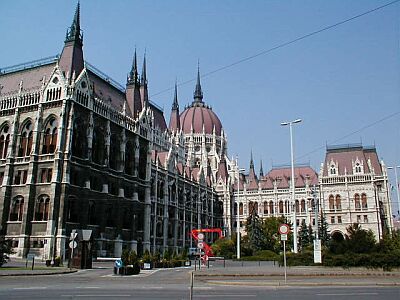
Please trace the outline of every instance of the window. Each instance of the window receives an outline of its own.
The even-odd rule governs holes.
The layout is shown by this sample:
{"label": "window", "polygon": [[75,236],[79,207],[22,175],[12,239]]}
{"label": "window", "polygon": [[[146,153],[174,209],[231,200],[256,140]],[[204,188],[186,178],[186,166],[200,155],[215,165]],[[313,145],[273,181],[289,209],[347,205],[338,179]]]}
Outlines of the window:
{"label": "window", "polygon": [[301,212],[304,213],[306,209],[305,206],[305,200],[303,200],[305,199],[301,200]]}
{"label": "window", "polygon": [[333,163],[330,167],[330,174],[332,175],[336,175],[336,168],[334,164]]}
{"label": "window", "polygon": [[279,214],[283,214],[284,212],[283,206],[283,202],[281,201],[279,201]]}
{"label": "window", "polygon": [[274,214],[274,206],[273,201],[270,201],[269,204],[269,210],[270,214]]}
{"label": "window", "polygon": [[13,199],[11,203],[10,215],[9,216],[9,221],[22,221],[23,211],[24,200],[23,197],[18,196]]}
{"label": "window", "polygon": [[339,216],[337,218],[337,223],[341,223],[340,224],[342,223],[342,218],[343,217]]}
{"label": "window", "polygon": [[40,172],[40,183],[47,183],[51,182],[52,178],[52,168],[42,168]]}
{"label": "window", "polygon": [[331,195],[329,197],[329,208],[330,210],[334,210],[334,197],[335,196]]}
{"label": "window", "polygon": [[299,202],[297,199],[295,202],[295,209],[296,213],[299,213]]}
{"label": "window", "polygon": [[10,140],[10,134],[9,132],[10,130],[8,125],[5,125],[0,132],[0,159],[5,159],[7,155],[7,152]]}
{"label": "window", "polygon": [[236,202],[234,205],[234,215],[237,215],[237,211],[239,210],[237,210],[238,206]]}
{"label": "window", "polygon": [[67,214],[66,218],[67,222],[71,222],[78,223],[79,215],[79,210],[78,203],[77,199],[71,198],[67,199],[69,200],[67,206]]}
{"label": "window", "polygon": [[57,122],[55,118],[51,118],[47,124],[46,125],[44,132],[43,143],[42,150],[42,154],[54,153],[56,147],[57,139]]}
{"label": "window", "polygon": [[243,203],[240,203],[239,206],[239,215],[243,215]]}
{"label": "window", "polygon": [[331,224],[335,224],[335,218],[333,215],[331,218]]}
{"label": "window", "polygon": [[361,205],[360,198],[359,194],[355,194],[354,200],[355,202],[355,208],[356,210],[360,210],[361,209]]}
{"label": "window", "polygon": [[363,217],[364,223],[368,223],[369,222],[368,219],[368,215],[364,215]]}
{"label": "window", "polygon": [[363,193],[361,197],[362,207],[362,209],[367,209],[368,207],[367,202],[367,198],[366,194]]}
{"label": "window", "polygon": [[14,179],[14,184],[16,185],[25,184],[27,180],[27,174],[28,174],[27,170],[17,170]]}
{"label": "window", "polygon": [[96,225],[96,209],[94,201],[89,201],[88,214],[88,224]]}
{"label": "window", "polygon": [[355,168],[355,173],[361,173],[362,171],[362,167],[361,169],[360,163],[356,163]]}
{"label": "window", "polygon": [[249,215],[254,215],[258,213],[258,204],[259,203],[250,201],[249,204]]}
{"label": "window", "polygon": [[340,195],[336,195],[336,199],[335,204],[336,202],[336,208],[337,210],[341,210],[341,199]]}
{"label": "window", "polygon": [[49,198],[47,195],[44,195],[39,197],[36,203],[35,214],[35,221],[47,221],[49,216],[50,199]]}
{"label": "window", "polygon": [[266,200],[263,205],[264,209],[264,215],[267,215],[268,213],[268,203]]}
{"label": "window", "polygon": [[21,131],[19,146],[18,155],[19,157],[28,156],[30,155],[32,149],[33,135],[32,128],[32,124],[30,121],[26,122]]}
{"label": "window", "polygon": [[361,215],[357,215],[357,223],[361,223]]}

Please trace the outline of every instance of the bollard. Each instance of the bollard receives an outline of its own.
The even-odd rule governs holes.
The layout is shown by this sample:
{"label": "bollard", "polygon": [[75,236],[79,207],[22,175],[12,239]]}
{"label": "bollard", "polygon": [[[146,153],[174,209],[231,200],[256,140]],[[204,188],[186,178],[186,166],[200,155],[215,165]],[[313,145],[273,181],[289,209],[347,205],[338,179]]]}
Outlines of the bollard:
{"label": "bollard", "polygon": [[32,261],[32,271],[34,268],[35,256],[34,258],[33,256]]}
{"label": "bollard", "polygon": [[188,299],[192,300],[193,296],[193,292],[194,278],[194,273],[192,270],[191,274],[190,287],[190,298]]}
{"label": "bollard", "polygon": [[223,263],[224,269],[225,267],[225,258],[224,256]]}

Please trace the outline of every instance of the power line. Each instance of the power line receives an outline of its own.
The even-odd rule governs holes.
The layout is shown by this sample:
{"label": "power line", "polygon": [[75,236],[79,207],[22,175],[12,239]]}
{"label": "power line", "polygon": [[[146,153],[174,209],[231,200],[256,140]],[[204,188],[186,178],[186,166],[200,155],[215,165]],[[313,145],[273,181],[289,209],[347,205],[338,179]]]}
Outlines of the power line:
{"label": "power line", "polygon": [[[201,77],[202,78],[206,77],[221,71],[232,67],[255,58],[272,52],[279,49],[295,43],[310,37],[331,29],[339,26],[359,18],[382,9],[389,6],[394,4],[400,1],[400,0],[396,0],[380,6],[357,15],[336,23],[332,25],[327,26],[323,28],[304,35],[289,41],[280,44],[271,48],[262,51],[258,53],[241,59],[232,63],[203,74]],[[174,86],[163,90],[151,95],[151,97],[173,90]],[[195,81],[197,78],[193,78],[180,83],[179,82],[178,86],[182,86]]]}
{"label": "power line", "polygon": [[[341,137],[336,139],[336,140],[329,142],[329,144],[334,144],[344,139],[362,131],[368,128],[375,126],[375,125],[380,123],[395,116],[400,114],[400,111],[397,111],[382,118],[378,120],[368,124],[356,130]],[[305,157],[318,151],[325,148],[325,146],[322,146],[317,148],[307,153],[296,158],[296,159],[300,159]]]}

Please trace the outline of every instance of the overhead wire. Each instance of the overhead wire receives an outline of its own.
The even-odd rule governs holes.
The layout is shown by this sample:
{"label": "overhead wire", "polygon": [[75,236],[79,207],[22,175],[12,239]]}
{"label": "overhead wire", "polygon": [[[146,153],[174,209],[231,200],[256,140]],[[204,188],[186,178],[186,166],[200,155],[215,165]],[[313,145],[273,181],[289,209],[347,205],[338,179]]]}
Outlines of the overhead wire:
{"label": "overhead wire", "polygon": [[[295,43],[313,36],[323,32],[334,28],[362,17],[382,9],[397,3],[400,2],[400,0],[395,0],[367,11],[346,19],[307,34],[301,36],[268,49],[259,52],[255,54],[238,60],[227,65],[223,66],[211,71],[205,73],[200,77],[202,78],[206,77],[221,71],[232,67],[255,58],[272,52]],[[173,90],[175,86],[165,89],[151,95],[150,97],[156,96],[165,93],[165,92]],[[187,80],[177,84],[177,86],[181,86],[195,81],[197,78],[193,78],[189,80]]]}

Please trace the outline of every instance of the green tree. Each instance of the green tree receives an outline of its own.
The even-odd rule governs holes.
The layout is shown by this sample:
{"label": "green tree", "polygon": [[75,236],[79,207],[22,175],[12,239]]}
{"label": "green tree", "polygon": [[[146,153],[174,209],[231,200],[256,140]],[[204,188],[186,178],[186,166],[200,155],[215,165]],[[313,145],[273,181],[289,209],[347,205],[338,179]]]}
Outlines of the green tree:
{"label": "green tree", "polygon": [[[264,250],[270,250],[278,254],[282,249],[283,246],[280,240],[280,235],[278,231],[279,224],[288,224],[291,228],[291,224],[284,216],[276,217],[272,216],[265,219],[262,224],[262,228],[264,239]],[[293,243],[292,234],[288,234],[288,240],[286,243],[287,249],[290,250],[290,248]]]}
{"label": "green tree", "polygon": [[263,243],[264,239],[263,235],[262,224],[257,213],[252,213],[247,219],[246,226],[246,230],[249,242],[250,248],[254,251],[252,252],[257,251],[262,249],[263,247]]}
{"label": "green tree", "polygon": [[301,251],[303,250],[311,244],[313,240],[313,235],[311,225],[309,226],[307,226],[304,219],[303,219],[300,227],[298,241],[298,245]]}
{"label": "green tree", "polygon": [[327,222],[325,214],[321,214],[320,217],[318,227],[319,238],[321,241],[322,246],[329,246],[330,240],[331,242],[331,237],[328,226],[329,226]]}
{"label": "green tree", "polygon": [[14,253],[11,247],[11,241],[9,240],[5,240],[4,238],[0,238],[0,267],[2,267],[2,265],[8,262],[9,256],[9,255]]}
{"label": "green tree", "polygon": [[235,241],[231,239],[227,238],[223,238],[217,240],[211,245],[213,253],[217,256],[222,256],[226,258],[232,258],[235,253],[236,245]]}
{"label": "green tree", "polygon": [[366,230],[362,229],[358,223],[355,223],[347,227],[346,242],[346,250],[350,252],[357,253],[370,253],[374,251],[376,247],[376,243],[374,235],[371,230]]}

